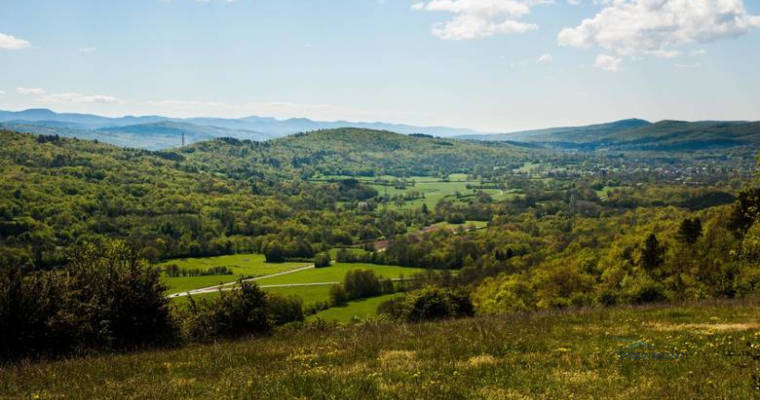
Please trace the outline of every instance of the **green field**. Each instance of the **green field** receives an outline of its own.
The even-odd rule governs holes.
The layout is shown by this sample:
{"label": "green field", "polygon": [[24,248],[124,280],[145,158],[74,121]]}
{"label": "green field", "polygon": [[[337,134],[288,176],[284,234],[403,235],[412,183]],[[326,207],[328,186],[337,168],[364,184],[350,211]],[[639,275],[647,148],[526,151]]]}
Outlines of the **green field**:
{"label": "green field", "polygon": [[[380,196],[387,195],[391,197],[403,195],[410,192],[420,192],[426,197],[407,201],[401,206],[392,201],[386,206],[393,209],[416,209],[425,204],[432,210],[441,199],[447,199],[453,201],[466,201],[479,191],[489,194],[495,202],[514,198],[516,192],[512,190],[485,189],[481,190],[468,189],[466,185],[480,185],[480,180],[468,180],[468,174],[450,174],[448,180],[442,180],[436,177],[417,176],[405,177],[384,176],[372,177],[332,176],[322,176],[318,180],[356,179],[374,188]],[[415,182],[414,186],[409,186],[403,189],[399,189],[392,186],[374,183],[379,180],[384,180],[390,182],[398,181]]]}
{"label": "green field", "polygon": [[478,229],[486,227],[489,223],[485,221],[467,221],[462,224],[454,224],[446,222],[442,222],[435,224],[431,225],[432,228],[437,229],[444,229],[455,230],[459,228],[470,229],[475,228],[473,229]]}
{"label": "green field", "polygon": [[260,254],[239,254],[225,256],[198,258],[186,258],[169,260],[155,265],[160,268],[173,263],[182,269],[195,269],[206,270],[213,267],[227,267],[234,273],[230,275],[220,275],[189,277],[164,277],[164,282],[169,288],[166,294],[178,293],[193,289],[203,288],[236,281],[240,277],[257,277],[296,269],[310,264],[304,262],[266,263],[264,255]]}
{"label": "green field", "polygon": [[346,306],[340,307],[333,307],[318,313],[307,318],[307,321],[312,321],[317,319],[321,319],[327,321],[335,321],[343,323],[348,323],[356,319],[365,319],[376,315],[378,306],[384,302],[400,295],[398,294],[392,294],[350,302]]}
{"label": "green field", "polygon": [[267,292],[287,297],[290,296],[296,296],[302,299],[304,307],[320,302],[325,302],[329,301],[329,293],[332,285],[321,285],[319,286],[310,286],[288,287],[262,288]]}
{"label": "green field", "polygon": [[292,274],[264,279],[257,281],[257,284],[264,286],[269,285],[294,284],[305,283],[319,283],[342,282],[346,273],[352,270],[363,269],[373,270],[378,277],[389,278],[410,277],[416,273],[424,272],[424,269],[393,266],[380,265],[356,263],[336,263],[329,267],[307,270]]}
{"label": "green field", "polygon": [[[363,269],[373,270],[379,277],[395,279],[402,277],[408,278],[417,273],[425,272],[423,269],[358,263],[336,263],[329,267],[301,271],[294,273],[255,281],[265,291],[285,296],[296,296],[301,298],[305,306],[320,302],[325,302],[329,300],[329,288],[334,284],[342,282],[346,273],[352,270]],[[193,289],[218,285],[222,279],[227,278],[227,282],[234,281],[234,276],[221,276],[175,278],[166,278],[173,285],[167,293],[178,293]],[[323,283],[323,285],[309,286],[275,287],[265,287],[272,285],[307,284],[309,283]],[[195,300],[212,298],[218,296],[217,292],[193,296]],[[187,302],[187,297],[173,298],[174,304],[181,305]],[[195,259],[193,265],[198,265],[200,261],[204,261],[202,265],[211,265],[208,261],[201,259]],[[371,313],[362,315],[373,315],[376,307],[371,307]],[[298,267],[303,264],[293,264]]]}
{"label": "green field", "polygon": [[[661,307],[627,307],[524,315],[482,316],[468,319],[418,324],[380,322],[336,328],[324,327],[285,330],[269,337],[124,354],[113,354],[0,367],[0,398],[46,399],[143,398],[304,399],[308,398],[373,399],[757,399],[760,370],[760,307],[755,303],[709,303]],[[653,355],[648,359],[631,358],[634,354]]]}
{"label": "green field", "polygon": [[409,186],[403,189],[375,184],[369,184],[382,196],[386,194],[390,197],[399,196],[411,192],[419,192],[425,197],[407,201],[403,205],[399,205],[392,201],[386,204],[389,208],[400,209],[413,209],[420,208],[424,203],[431,211],[441,199],[446,199],[454,202],[461,201],[468,201],[478,192],[484,192],[491,196],[494,201],[501,201],[513,198],[515,193],[509,190],[504,191],[496,189],[468,189],[466,185],[478,185],[480,181],[431,181],[429,177],[427,181],[419,181],[413,186]]}

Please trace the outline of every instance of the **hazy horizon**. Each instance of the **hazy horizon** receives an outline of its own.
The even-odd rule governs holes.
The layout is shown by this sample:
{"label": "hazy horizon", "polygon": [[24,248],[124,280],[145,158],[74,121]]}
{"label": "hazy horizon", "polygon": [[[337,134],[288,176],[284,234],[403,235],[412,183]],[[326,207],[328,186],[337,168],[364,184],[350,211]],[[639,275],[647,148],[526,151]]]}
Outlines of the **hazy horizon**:
{"label": "hazy horizon", "polygon": [[472,129],[484,132],[508,132],[559,126],[576,126],[633,118],[652,120],[760,120],[760,81],[754,79],[760,41],[760,3],[737,0],[695,2],[632,0],[601,1],[581,0],[456,0],[277,1],[227,0],[143,0],[131,2],[12,0],[0,4],[0,57],[4,77],[0,85],[0,109],[50,108],[60,112],[87,113],[115,117],[126,115],[238,118],[252,115],[330,121],[375,121],[422,126],[441,126]]}

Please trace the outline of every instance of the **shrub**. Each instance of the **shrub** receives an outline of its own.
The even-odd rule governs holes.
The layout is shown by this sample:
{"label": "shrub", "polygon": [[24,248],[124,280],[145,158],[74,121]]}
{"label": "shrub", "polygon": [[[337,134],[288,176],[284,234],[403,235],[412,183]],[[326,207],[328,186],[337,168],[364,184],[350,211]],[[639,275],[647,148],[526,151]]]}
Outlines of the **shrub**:
{"label": "shrub", "polygon": [[353,300],[378,296],[382,293],[382,287],[380,282],[372,270],[351,270],[345,276],[343,286],[349,300]]}
{"label": "shrub", "polygon": [[270,319],[274,325],[282,325],[291,322],[303,321],[304,317],[302,301],[299,297],[293,296],[284,297],[272,294],[268,294],[267,299]]}
{"label": "shrub", "polygon": [[378,312],[388,314],[394,318],[414,322],[447,318],[465,317],[474,315],[474,308],[468,293],[462,289],[439,288],[430,286],[408,294],[402,298],[393,299],[378,306]]}
{"label": "shrub", "polygon": [[339,284],[340,285],[335,285],[330,288],[330,304],[334,306],[341,306],[346,304],[348,300],[348,296],[343,286]]}
{"label": "shrub", "polygon": [[452,213],[454,214],[450,214],[447,218],[447,222],[451,224],[456,224],[456,225],[465,223],[466,222],[466,218],[464,214],[460,213]]}
{"label": "shrub", "polygon": [[12,358],[26,356],[63,354],[91,348],[124,349],[167,342],[175,337],[176,329],[169,310],[169,302],[164,295],[165,287],[160,283],[159,272],[137,257],[135,252],[122,242],[114,241],[97,248],[91,245],[84,245],[68,255],[68,264],[62,271],[36,272],[24,275],[18,268],[7,268],[0,271],[0,320],[2,324],[0,331],[0,357]]}
{"label": "shrub", "polygon": [[330,256],[327,252],[323,252],[317,254],[314,259],[314,263],[316,268],[320,268],[327,267],[331,265],[331,260]]}
{"label": "shrub", "polygon": [[212,301],[204,299],[198,304],[190,297],[189,313],[185,317],[185,331],[188,338],[196,340],[208,340],[222,337],[227,338],[238,337],[253,334],[264,334],[270,332],[273,324],[271,319],[273,310],[269,308],[267,296],[255,283],[246,282],[241,280],[239,289],[224,292],[220,290],[220,296]]}
{"label": "shrub", "polygon": [[635,304],[640,304],[663,301],[667,299],[663,285],[648,278],[641,278],[634,282],[632,286],[628,288],[623,294],[623,297],[626,303]]}
{"label": "shrub", "polygon": [[279,243],[275,241],[271,241],[264,246],[263,251],[267,263],[277,263],[284,262],[285,258],[284,251],[282,247]]}

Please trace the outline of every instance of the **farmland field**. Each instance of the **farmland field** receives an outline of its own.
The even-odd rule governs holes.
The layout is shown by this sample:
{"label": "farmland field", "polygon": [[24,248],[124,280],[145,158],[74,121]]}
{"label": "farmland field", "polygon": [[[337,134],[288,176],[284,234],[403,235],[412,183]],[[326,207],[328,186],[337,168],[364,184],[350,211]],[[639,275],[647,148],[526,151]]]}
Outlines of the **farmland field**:
{"label": "farmland field", "polygon": [[[335,263],[329,267],[316,269],[310,269],[289,274],[255,281],[267,292],[285,296],[298,296],[306,306],[319,302],[325,302],[329,300],[330,287],[343,281],[345,274],[350,271],[360,269],[371,269],[378,277],[394,279],[411,276],[425,271],[425,269],[357,263]],[[166,279],[175,285],[166,293],[168,294],[217,285],[226,278],[228,282],[234,281],[234,276],[215,275],[207,276]],[[322,319],[334,319],[343,321],[350,318],[354,315],[367,316],[375,314],[375,310],[380,301],[373,299],[366,305],[352,304],[346,308],[360,310],[358,311],[347,311],[343,313],[353,313],[346,318],[338,311],[325,315]],[[196,259],[184,265],[205,265],[210,266],[219,265],[219,259],[227,259],[223,257],[214,257],[215,260]],[[196,299],[208,299],[218,296],[217,292],[192,296]],[[187,302],[187,297],[173,298],[174,304],[181,305]],[[311,286],[285,286],[292,284],[296,285],[309,284],[318,284]],[[250,254],[243,257],[250,260]],[[334,314],[339,317],[333,318]]]}
{"label": "farmland field", "polygon": [[305,262],[266,263],[264,255],[258,254],[239,254],[215,257],[195,258],[186,258],[169,260],[156,265],[159,269],[173,264],[182,269],[187,270],[192,269],[207,270],[214,267],[227,267],[234,273],[230,275],[192,276],[184,277],[164,277],[164,282],[169,288],[166,294],[180,293],[188,290],[202,288],[236,281],[240,277],[251,277],[262,276],[297,269],[311,263]]}
{"label": "farmland field", "polygon": [[489,195],[495,201],[499,201],[514,198],[515,192],[510,190],[490,189],[468,189],[467,185],[479,185],[480,181],[431,181],[429,177],[427,180],[417,182],[412,186],[408,186],[403,189],[383,185],[375,184],[370,185],[381,195],[387,195],[391,198],[407,195],[413,192],[418,192],[424,197],[406,201],[402,204],[398,204],[393,201],[387,204],[389,208],[404,209],[415,209],[421,207],[424,203],[429,209],[433,209],[440,200],[446,199],[454,202],[459,201],[465,201],[473,196],[478,192],[483,192]]}
{"label": "farmland field", "polygon": [[425,271],[424,269],[393,266],[380,265],[356,263],[336,263],[329,267],[313,269],[307,270],[292,274],[264,279],[257,281],[257,284],[264,286],[269,285],[295,284],[308,283],[322,283],[341,282],[348,271],[360,269],[368,269],[374,271],[378,277],[389,278],[411,277],[412,275]]}
{"label": "farmland field", "polygon": [[376,315],[378,306],[384,302],[400,295],[398,294],[390,294],[382,296],[349,302],[346,306],[329,308],[307,318],[307,321],[312,321],[318,318],[327,321],[335,321],[343,323],[349,323],[355,318],[362,320]]}

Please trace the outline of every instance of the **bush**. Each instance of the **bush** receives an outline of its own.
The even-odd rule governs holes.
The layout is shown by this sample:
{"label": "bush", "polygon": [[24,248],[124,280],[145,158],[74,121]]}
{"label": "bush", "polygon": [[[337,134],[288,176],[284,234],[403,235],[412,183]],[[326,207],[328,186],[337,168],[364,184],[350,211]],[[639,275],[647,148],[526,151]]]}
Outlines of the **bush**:
{"label": "bush", "polygon": [[380,305],[377,309],[379,313],[388,314],[394,318],[414,322],[447,318],[465,317],[474,315],[474,307],[467,292],[462,289],[453,289],[433,287],[427,287],[408,294],[401,298],[393,299]]}
{"label": "bush", "polygon": [[169,310],[169,302],[164,295],[165,287],[160,283],[159,272],[137,257],[134,251],[121,242],[109,242],[99,248],[86,244],[68,256],[69,263],[63,271],[35,272],[25,275],[16,268],[3,269],[0,274],[0,357],[11,358],[26,356],[63,354],[93,348],[125,349],[165,342],[175,338],[176,328]]}
{"label": "bush", "polygon": [[668,299],[662,284],[661,284],[650,279],[643,278],[638,280],[622,294],[626,303],[635,304],[640,304],[664,301]]}
{"label": "bush", "polygon": [[303,321],[304,317],[302,301],[299,297],[293,296],[284,297],[272,294],[268,294],[267,298],[268,302],[269,315],[271,320],[274,325],[282,325],[287,323]]}
{"label": "bush", "polygon": [[348,301],[348,296],[343,286],[341,285],[335,285],[330,288],[330,304],[334,306],[340,306],[345,305]]}
{"label": "bush", "polygon": [[343,286],[349,300],[354,300],[378,296],[382,294],[382,287],[380,282],[372,270],[351,270],[345,276]]}
{"label": "bush", "polygon": [[452,213],[454,214],[450,214],[447,218],[448,223],[457,225],[462,224],[466,222],[466,218],[464,214],[460,213]]}
{"label": "bush", "polygon": [[264,246],[263,251],[267,263],[280,263],[285,261],[285,256],[284,251],[282,247],[279,243],[275,241],[271,241]]}
{"label": "bush", "polygon": [[320,268],[327,267],[331,265],[331,259],[329,254],[325,252],[322,252],[317,254],[314,259],[314,263],[316,268]]}
{"label": "bush", "polygon": [[[255,283],[240,281],[240,288],[226,292],[220,291],[220,296],[212,301],[204,299],[198,304],[190,297],[189,313],[185,316],[185,331],[188,338],[203,341],[218,338],[227,338],[238,337],[253,334],[265,334],[270,332],[273,326],[272,319],[274,310],[269,307],[267,296]],[[284,305],[284,308],[288,308],[292,305]]]}

